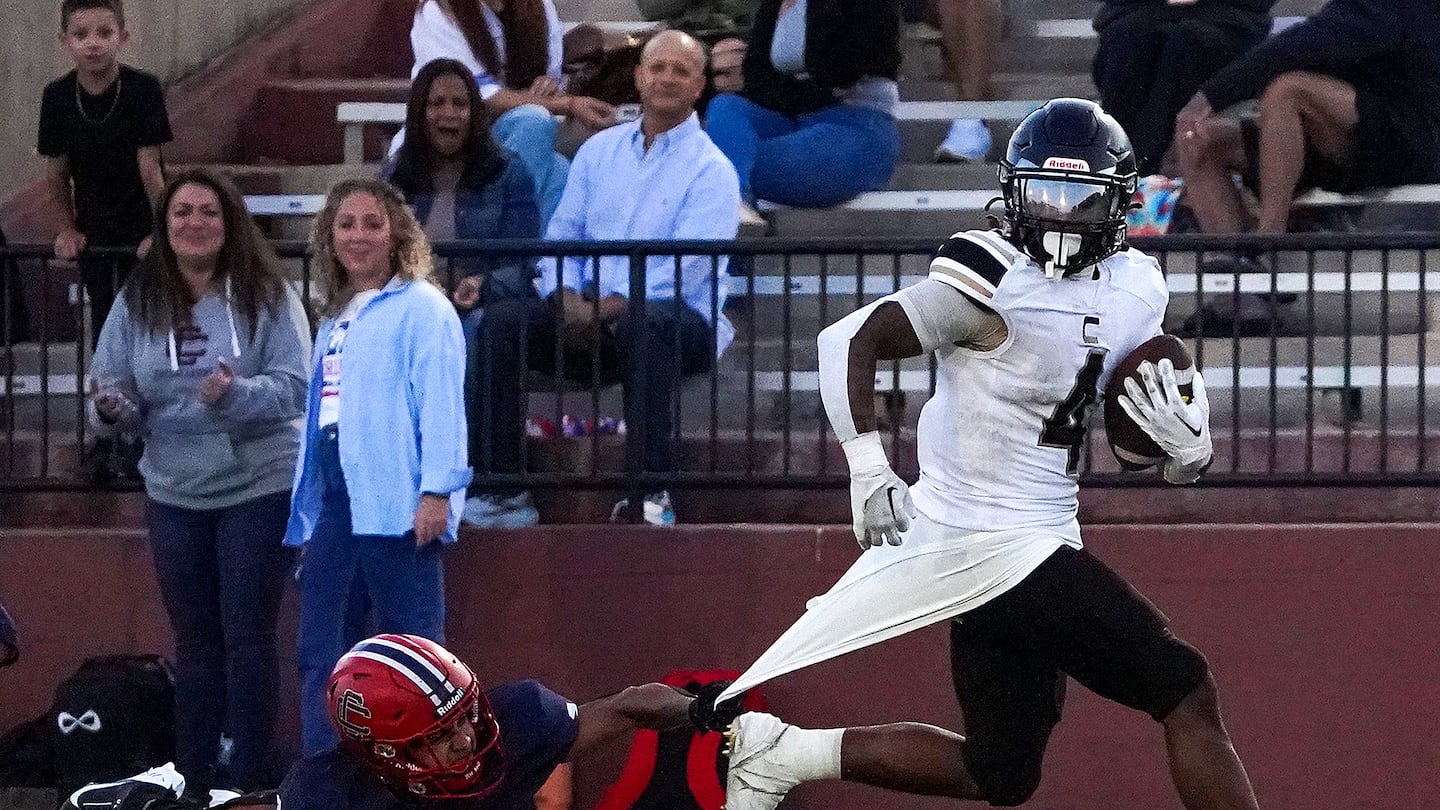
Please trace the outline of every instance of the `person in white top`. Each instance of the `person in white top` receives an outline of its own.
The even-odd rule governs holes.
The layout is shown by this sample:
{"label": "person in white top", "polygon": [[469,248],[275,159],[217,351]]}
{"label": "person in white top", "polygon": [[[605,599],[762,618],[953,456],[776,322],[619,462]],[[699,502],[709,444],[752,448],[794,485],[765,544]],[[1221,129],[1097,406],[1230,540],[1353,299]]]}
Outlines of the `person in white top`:
{"label": "person in white top", "polygon": [[[820,333],[821,398],[850,465],[853,529],[864,551],[853,567],[721,696],[721,701],[771,678],[942,620],[952,619],[952,670],[967,736],[920,724],[817,730],[796,728],[765,714],[742,714],[731,726],[727,810],[772,808],[795,783],[839,777],[896,790],[1013,805],[1027,801],[1039,783],[1044,747],[1060,716],[1067,675],[1108,699],[1147,713],[1163,726],[1173,781],[1188,810],[1257,808],[1254,794],[1220,716],[1216,686],[1205,657],[1170,631],[1166,617],[1081,545],[1077,511],[1077,461],[1089,411],[1118,361],[1159,331],[1168,295],[1156,261],[1125,245],[1125,213],[1137,182],[1133,152],[1122,128],[1093,102],[1059,98],[1032,114],[1016,129],[1000,171],[1005,223],[1000,230],[958,232],[939,249],[927,279],[858,310]],[[1193,400],[1182,400],[1168,361],[1141,367],[1147,386],[1128,385],[1121,404],[1169,454],[1162,473],[1172,483],[1194,482],[1212,456],[1203,380],[1195,374]],[[876,361],[934,354],[938,391],[922,410],[918,431],[920,479],[912,489],[890,469],[872,411]]]}
{"label": "person in white top", "polygon": [[[535,180],[543,227],[553,212],[563,191],[569,162],[555,151],[559,116],[565,116],[594,132],[616,123],[615,107],[594,98],[565,93],[562,69],[563,28],[552,0],[419,0],[410,35],[415,60],[412,80],[428,62],[441,58],[455,59],[466,65],[474,74],[487,110],[494,120],[493,133],[498,141],[522,160]],[[404,132],[392,142],[392,151],[399,148]]]}

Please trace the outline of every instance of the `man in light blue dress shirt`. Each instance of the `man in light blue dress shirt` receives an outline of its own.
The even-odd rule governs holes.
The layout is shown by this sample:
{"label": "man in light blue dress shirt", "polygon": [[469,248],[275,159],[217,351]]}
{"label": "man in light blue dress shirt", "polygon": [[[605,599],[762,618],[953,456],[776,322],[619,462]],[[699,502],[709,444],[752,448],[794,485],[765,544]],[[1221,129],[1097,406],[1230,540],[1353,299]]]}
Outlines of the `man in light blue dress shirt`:
{"label": "man in light blue dress shirt", "polygon": [[[727,258],[706,256],[650,257],[647,264],[643,318],[632,302],[628,256],[541,261],[538,300],[503,301],[488,307],[470,358],[471,465],[478,475],[521,472],[521,444],[524,440],[524,370],[531,369],[587,383],[624,383],[626,424],[644,426],[644,458],[648,472],[673,471],[671,399],[682,376],[708,371],[733,338],[734,330],[722,312],[728,289]],[[545,234],[549,240],[718,240],[736,237],[740,204],[739,182],[735,169],[701,128],[693,108],[705,85],[705,49],[696,39],[677,31],[665,31],[648,42],[635,76],[643,107],[639,120],[607,129],[588,139],[574,158],[565,191]],[[465,522],[488,527],[534,521],[528,493],[487,487],[467,500]],[[647,522],[665,524],[675,521],[666,492],[647,495],[644,511]],[[643,338],[647,348],[643,355],[631,349]],[[642,375],[644,396],[630,383]],[[557,369],[557,341],[563,344],[563,359]],[[640,363],[639,374],[629,374],[629,363]]]}

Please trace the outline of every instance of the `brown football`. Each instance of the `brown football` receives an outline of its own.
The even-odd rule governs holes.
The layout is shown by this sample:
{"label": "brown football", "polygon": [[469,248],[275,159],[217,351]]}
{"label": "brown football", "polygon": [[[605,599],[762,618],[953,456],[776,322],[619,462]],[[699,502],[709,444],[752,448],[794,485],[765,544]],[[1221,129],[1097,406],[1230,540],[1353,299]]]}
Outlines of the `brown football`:
{"label": "brown football", "polygon": [[1165,461],[1166,454],[1120,406],[1115,398],[1126,392],[1122,381],[1129,376],[1144,388],[1138,372],[1139,363],[1147,360],[1155,364],[1162,358],[1170,359],[1175,368],[1178,387],[1182,396],[1188,402],[1193,392],[1192,380],[1196,370],[1193,359],[1182,340],[1172,335],[1162,334],[1143,343],[1121,360],[1108,381],[1104,393],[1104,424],[1109,444],[1121,466],[1127,470],[1141,470]]}

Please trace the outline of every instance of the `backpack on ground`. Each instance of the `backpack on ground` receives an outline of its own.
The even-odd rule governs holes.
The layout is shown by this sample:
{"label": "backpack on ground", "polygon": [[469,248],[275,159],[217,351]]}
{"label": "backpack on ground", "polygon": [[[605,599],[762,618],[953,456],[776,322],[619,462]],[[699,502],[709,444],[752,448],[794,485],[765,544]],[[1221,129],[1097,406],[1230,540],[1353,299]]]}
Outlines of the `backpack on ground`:
{"label": "backpack on ground", "polygon": [[58,788],[63,796],[87,783],[118,780],[174,758],[174,675],[167,660],[157,655],[111,655],[87,659],[74,674],[60,684],[49,717]]}

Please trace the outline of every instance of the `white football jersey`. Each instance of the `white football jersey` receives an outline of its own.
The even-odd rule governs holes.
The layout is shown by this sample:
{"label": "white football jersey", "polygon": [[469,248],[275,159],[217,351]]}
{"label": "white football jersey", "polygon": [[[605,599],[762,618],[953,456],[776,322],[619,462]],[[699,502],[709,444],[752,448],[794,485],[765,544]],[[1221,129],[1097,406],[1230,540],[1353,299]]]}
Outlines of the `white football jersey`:
{"label": "white football jersey", "polygon": [[937,390],[921,411],[917,434],[920,480],[912,490],[916,507],[939,523],[981,531],[1074,525],[1077,511],[1077,469],[1088,416],[1115,365],[1141,343],[1160,333],[1169,292],[1155,259],[1129,248],[1070,278],[1052,280],[1017,248],[994,231],[966,231],[950,237],[931,262],[929,274],[999,314],[1009,333],[1000,348],[983,352],[951,345],[937,350]]}

